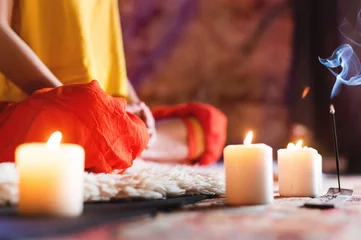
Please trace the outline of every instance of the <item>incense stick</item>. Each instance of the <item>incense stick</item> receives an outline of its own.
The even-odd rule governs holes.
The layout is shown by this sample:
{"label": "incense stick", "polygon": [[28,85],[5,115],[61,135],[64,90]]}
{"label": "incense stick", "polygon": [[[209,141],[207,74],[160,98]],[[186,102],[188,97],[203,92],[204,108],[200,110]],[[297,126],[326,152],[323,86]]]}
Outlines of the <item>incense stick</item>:
{"label": "incense stick", "polygon": [[340,176],[339,163],[339,157],[338,144],[337,137],[336,124],[335,113],[335,109],[332,103],[330,106],[330,112],[332,116],[333,135],[334,144],[336,159],[336,166],[337,170],[338,184],[339,192],[341,192]]}

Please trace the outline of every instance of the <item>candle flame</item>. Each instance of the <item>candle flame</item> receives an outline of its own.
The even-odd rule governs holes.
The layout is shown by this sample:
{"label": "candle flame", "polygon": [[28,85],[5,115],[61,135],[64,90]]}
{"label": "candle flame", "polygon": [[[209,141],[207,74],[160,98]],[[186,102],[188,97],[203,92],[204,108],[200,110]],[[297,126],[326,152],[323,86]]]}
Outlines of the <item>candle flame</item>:
{"label": "candle flame", "polygon": [[302,99],[303,99],[308,95],[310,88],[308,85],[307,88],[306,86],[302,94]]}
{"label": "candle flame", "polygon": [[244,140],[244,144],[247,145],[252,143],[253,133],[252,131],[249,131],[247,135]]}
{"label": "candle flame", "polygon": [[62,137],[62,136],[61,132],[57,131],[53,133],[50,137],[46,144],[46,148],[49,149],[53,150],[58,148],[60,144]]}
{"label": "candle flame", "polygon": [[295,148],[295,144],[291,142],[287,145],[287,149],[294,149]]}
{"label": "candle flame", "polygon": [[[297,149],[302,148],[302,147],[303,143],[303,142],[304,141],[300,140],[295,144],[291,142],[287,145],[287,149]],[[307,148],[308,147],[303,147],[303,148]]]}

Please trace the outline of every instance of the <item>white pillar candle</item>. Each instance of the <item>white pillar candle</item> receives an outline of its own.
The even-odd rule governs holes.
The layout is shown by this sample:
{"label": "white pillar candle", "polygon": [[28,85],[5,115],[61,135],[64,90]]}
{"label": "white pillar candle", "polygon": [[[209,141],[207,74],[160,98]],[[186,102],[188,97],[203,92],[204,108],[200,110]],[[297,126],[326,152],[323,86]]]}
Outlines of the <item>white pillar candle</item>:
{"label": "white pillar candle", "polygon": [[50,138],[48,143],[28,143],[18,146],[15,153],[16,163],[19,176],[19,198],[18,209],[21,214],[40,215],[66,216],[67,217],[78,216],[82,213],[83,209],[84,173],[84,150],[81,146],[74,144],[60,144],[61,136],[61,132],[55,132]]}
{"label": "white pillar candle", "polygon": [[224,148],[224,159],[226,183],[226,200],[228,204],[235,205],[255,205],[272,203],[274,198],[273,191],[273,167],[272,148],[264,144],[251,144],[252,138],[252,131],[247,136],[244,142],[244,145],[230,145]]}
{"label": "white pillar candle", "polygon": [[323,189],[322,190],[323,186],[323,180],[322,163],[322,157],[319,153],[318,155],[318,159],[317,161],[318,169],[317,167],[316,172],[318,172],[319,180],[318,184],[318,188],[319,190],[318,195],[320,195],[320,193],[321,193]]}
{"label": "white pillar candle", "polygon": [[322,185],[322,157],[314,148],[302,147],[302,141],[300,141],[295,145],[291,142],[286,149],[278,149],[278,166],[279,174],[278,178],[279,184],[279,192],[281,196],[288,197],[315,197],[319,195]]}

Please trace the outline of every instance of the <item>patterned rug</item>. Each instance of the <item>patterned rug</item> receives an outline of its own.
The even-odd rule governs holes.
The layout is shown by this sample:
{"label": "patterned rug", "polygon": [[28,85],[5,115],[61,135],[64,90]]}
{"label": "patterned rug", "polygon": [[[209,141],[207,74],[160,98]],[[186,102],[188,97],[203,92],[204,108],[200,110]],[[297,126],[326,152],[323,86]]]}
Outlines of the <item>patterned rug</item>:
{"label": "patterned rug", "polygon": [[[361,240],[361,176],[356,177],[342,177],[342,184],[344,188],[354,189],[353,199],[338,208],[326,210],[310,209],[302,208],[303,203],[310,200],[310,198],[279,198],[276,186],[274,205],[262,206],[232,207],[226,205],[224,198],[209,199],[187,206],[183,210],[169,213],[161,213],[152,218],[142,218],[135,221],[114,223],[105,225],[77,234],[55,238],[60,240],[71,239],[106,239],[182,239],[252,239],[273,240],[277,239],[286,240],[292,239],[301,240],[338,240],[342,239],[353,240]],[[325,176],[324,181],[324,194],[328,188],[337,186],[337,178]]]}

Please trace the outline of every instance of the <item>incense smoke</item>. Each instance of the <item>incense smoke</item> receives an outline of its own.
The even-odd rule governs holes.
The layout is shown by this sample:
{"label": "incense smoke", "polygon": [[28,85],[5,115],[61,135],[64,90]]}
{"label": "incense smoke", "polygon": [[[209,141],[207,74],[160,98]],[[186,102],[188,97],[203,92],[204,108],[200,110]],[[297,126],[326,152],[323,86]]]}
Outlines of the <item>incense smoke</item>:
{"label": "incense smoke", "polygon": [[[361,84],[361,65],[359,59],[349,44],[343,44],[335,50],[331,57],[325,59],[319,58],[319,61],[329,69],[333,74],[336,78],[336,81],[333,87],[331,94],[331,99],[337,95],[340,89],[341,84],[349,85],[352,86]],[[334,68],[338,68],[338,66],[342,68],[341,72],[338,72],[332,69]]]}
{"label": "incense smoke", "polygon": [[[341,85],[342,84],[353,86],[361,84],[361,66],[360,61],[353,49],[349,44],[343,44],[337,48],[329,58],[323,59],[319,57],[319,61],[331,71],[336,78],[336,80],[331,93],[331,99],[335,97],[339,93]],[[356,26],[354,26],[346,20],[344,20],[339,29],[342,35],[348,40],[357,46],[361,46],[361,43],[357,42],[357,39],[361,39],[361,31],[358,30],[361,29],[361,11],[359,11],[357,18]],[[341,67],[342,71],[336,71]]]}

